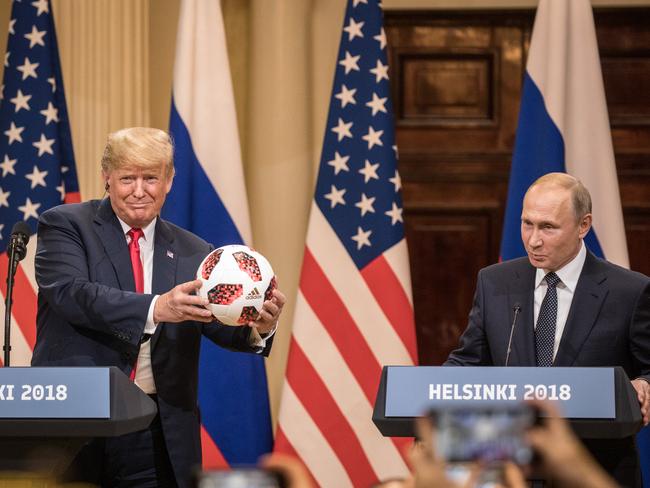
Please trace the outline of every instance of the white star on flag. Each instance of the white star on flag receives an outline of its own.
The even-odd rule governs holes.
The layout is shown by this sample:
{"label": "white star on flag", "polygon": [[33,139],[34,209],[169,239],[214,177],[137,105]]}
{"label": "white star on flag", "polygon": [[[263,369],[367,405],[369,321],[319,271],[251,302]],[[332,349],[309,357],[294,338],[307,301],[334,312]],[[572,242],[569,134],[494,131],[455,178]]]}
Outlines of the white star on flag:
{"label": "white star on flag", "polygon": [[4,65],[5,67],[9,67],[9,58],[11,53],[10,52],[6,52],[5,55]]}
{"label": "white star on flag", "polygon": [[49,13],[49,9],[48,2],[47,0],[38,0],[33,2],[30,4],[36,8],[37,8],[37,16],[39,16],[43,13]]}
{"label": "white star on flag", "polygon": [[346,203],[343,197],[347,189],[338,190],[334,185],[331,185],[331,189],[330,193],[323,195],[326,199],[330,200],[331,204],[331,208],[333,208],[338,204],[345,205]]}
{"label": "white star on flag", "polygon": [[0,239],[4,238],[3,237],[2,235],[2,231],[4,228],[4,224],[0,224]]}
{"label": "white star on flag", "polygon": [[395,202],[392,202],[392,206],[391,210],[385,212],[385,215],[391,217],[391,224],[394,225],[398,222],[403,222],[402,214],[403,210],[397,206]]}
{"label": "white star on flag", "polygon": [[9,140],[8,143],[10,146],[13,142],[17,141],[22,143],[23,141],[21,134],[24,130],[24,127],[16,127],[13,121],[12,121],[8,130],[3,133],[7,135]]}
{"label": "white star on flag", "polygon": [[24,64],[17,67],[16,69],[22,73],[22,79],[23,81],[29,77],[37,78],[36,69],[41,63],[31,63],[29,59],[26,56],[24,59]]}
{"label": "white star on flag", "polygon": [[350,23],[343,30],[347,32],[349,36],[349,41],[351,41],[356,37],[363,38],[362,28],[365,22],[356,23],[354,19],[350,18]]}
{"label": "white star on flag", "polygon": [[384,131],[382,130],[375,131],[373,127],[369,126],[368,133],[361,138],[368,142],[368,149],[372,149],[373,145],[383,146],[381,139],[381,135],[382,137]]}
{"label": "white star on flag", "polygon": [[350,130],[353,124],[353,122],[346,123],[339,117],[337,126],[332,128],[331,130],[336,133],[338,137],[338,141],[341,141],[345,137],[352,138],[352,134]]}
{"label": "white star on flag", "polygon": [[5,154],[4,159],[0,164],[0,168],[2,169],[2,175],[3,179],[9,173],[16,175],[14,167],[17,161],[17,159],[9,159],[8,155]]}
{"label": "white star on flag", "polygon": [[345,84],[341,85],[341,91],[334,96],[341,101],[341,106],[344,107],[349,103],[352,104],[356,104],[356,100],[355,100],[354,96],[357,90],[356,88],[351,90],[348,89]]}
{"label": "white star on flag", "polygon": [[388,71],[388,65],[386,64],[387,65],[382,64],[380,60],[377,60],[377,63],[375,68],[368,70],[372,73],[375,74],[376,78],[376,83],[378,83],[383,79],[389,80]]}
{"label": "white star on flag", "polygon": [[382,27],[379,35],[374,36],[373,39],[377,40],[380,44],[380,49],[384,49],[387,44],[387,42],[385,32],[383,27]]}
{"label": "white star on flag", "polygon": [[64,201],[66,193],[65,192],[65,182],[61,181],[61,185],[57,186],[56,189],[60,194],[61,196],[61,201]]}
{"label": "white star on flag", "polygon": [[46,119],[45,124],[47,125],[51,122],[57,122],[59,121],[58,114],[58,109],[55,108],[51,102],[48,102],[48,106],[47,109],[41,110],[40,112]]}
{"label": "white star on flag", "polygon": [[361,195],[361,200],[354,205],[359,208],[361,212],[362,217],[368,212],[374,213],[375,211],[373,205],[377,197],[372,197],[368,198],[363,192]]}
{"label": "white star on flag", "polygon": [[9,34],[15,34],[14,28],[16,21],[16,19],[11,19],[9,25],[8,30]]}
{"label": "white star on flag", "polygon": [[342,156],[335,150],[335,155],[333,160],[328,161],[328,165],[333,166],[336,176],[341,171],[349,171],[349,167],[347,165],[348,159],[349,161],[350,156]]}
{"label": "white star on flag", "polygon": [[372,230],[365,231],[360,227],[358,227],[357,234],[350,238],[356,242],[357,242],[357,250],[359,250],[365,245],[370,247],[371,243],[368,237],[372,234]]}
{"label": "white star on flag", "polygon": [[32,95],[24,95],[19,88],[15,97],[9,100],[15,105],[15,113],[22,109],[30,110],[29,101],[32,97]]}
{"label": "white star on flag", "polygon": [[379,179],[377,172],[377,168],[379,167],[379,163],[372,164],[369,160],[365,160],[365,164],[364,168],[357,171],[364,176],[364,183],[368,183],[369,179]]}
{"label": "white star on flag", "polygon": [[31,181],[31,189],[33,189],[39,185],[46,187],[45,178],[49,171],[39,171],[38,167],[34,164],[32,173],[24,175],[26,178]]}
{"label": "white star on flag", "polygon": [[38,156],[40,157],[45,153],[54,154],[52,147],[56,139],[47,139],[43,133],[42,133],[39,141],[32,143],[32,145],[38,149]]}
{"label": "white star on flag", "polygon": [[361,3],[366,4],[367,4],[367,0],[353,0],[353,7],[355,7]]}
{"label": "white star on flag", "polygon": [[47,32],[44,30],[39,32],[35,25],[33,24],[31,33],[26,34],[23,36],[30,41],[30,49],[37,45],[45,46],[43,38]]}
{"label": "white star on flag", "polygon": [[31,217],[38,219],[38,215],[37,211],[41,204],[39,203],[32,203],[29,197],[26,200],[25,205],[17,207],[19,211],[23,212],[23,220],[27,221]]}
{"label": "white star on flag", "polygon": [[401,188],[401,178],[397,170],[395,172],[395,176],[391,178],[389,178],[389,181],[393,184],[395,188],[395,192],[398,192]]}
{"label": "white star on flag", "polygon": [[56,90],[56,79],[52,77],[47,79],[47,82],[51,84],[52,88],[52,92],[53,94]]}
{"label": "white star on flag", "polygon": [[372,96],[372,100],[365,104],[372,109],[372,115],[375,116],[378,112],[382,112],[387,113],[386,109],[385,104],[388,98],[386,97],[381,98],[377,96],[377,94],[373,92]]}
{"label": "white star on flag", "polygon": [[360,71],[358,64],[358,62],[361,56],[360,55],[354,56],[350,55],[349,51],[346,51],[344,60],[340,60],[339,63],[340,65],[344,66],[346,75],[353,70]]}
{"label": "white star on flag", "polygon": [[12,193],[8,191],[5,192],[0,186],[0,207],[5,206],[5,207],[9,207],[8,201],[8,197]]}

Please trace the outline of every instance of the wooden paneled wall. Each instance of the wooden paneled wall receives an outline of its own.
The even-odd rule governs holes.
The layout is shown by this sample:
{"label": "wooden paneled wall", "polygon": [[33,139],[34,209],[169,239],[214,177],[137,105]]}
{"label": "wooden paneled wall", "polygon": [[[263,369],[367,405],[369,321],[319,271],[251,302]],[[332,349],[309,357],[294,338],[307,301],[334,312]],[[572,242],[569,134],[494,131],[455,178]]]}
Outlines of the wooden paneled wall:
{"label": "wooden paneled wall", "polygon": [[[409,244],[420,360],[422,364],[441,364],[466,326],[478,269],[498,261],[511,155],[514,143],[525,63],[534,17],[533,10],[496,11],[388,11],[386,16],[401,173],[404,189],[405,219]],[[633,269],[650,274],[650,32],[650,9],[598,9],[595,16],[620,184],[631,265]]]}

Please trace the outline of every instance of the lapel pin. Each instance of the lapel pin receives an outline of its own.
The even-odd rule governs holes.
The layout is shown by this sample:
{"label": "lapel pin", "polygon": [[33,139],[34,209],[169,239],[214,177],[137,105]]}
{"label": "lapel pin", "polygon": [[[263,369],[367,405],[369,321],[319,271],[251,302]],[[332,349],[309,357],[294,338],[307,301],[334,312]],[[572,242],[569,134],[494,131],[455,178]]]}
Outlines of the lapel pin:
{"label": "lapel pin", "polygon": [[172,251],[168,250],[167,250],[166,254],[168,255],[166,256],[172,259],[174,258],[174,253]]}

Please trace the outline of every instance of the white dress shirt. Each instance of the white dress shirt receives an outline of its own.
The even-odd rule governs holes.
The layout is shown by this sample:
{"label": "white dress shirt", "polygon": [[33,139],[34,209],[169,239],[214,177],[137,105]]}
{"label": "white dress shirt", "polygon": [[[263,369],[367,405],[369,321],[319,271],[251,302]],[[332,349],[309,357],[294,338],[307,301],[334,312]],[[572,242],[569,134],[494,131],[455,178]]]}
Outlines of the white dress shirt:
{"label": "white dress shirt", "polygon": [[[140,255],[143,264],[144,284],[144,294],[152,294],[153,261],[154,251],[155,229],[157,218],[143,228],[143,236],[139,239]],[[135,378],[135,382],[146,394],[156,394],[156,389],[151,362],[151,340],[149,339],[140,345]],[[266,340],[273,336],[277,328],[277,324],[263,339],[254,327],[249,338],[249,345],[260,348],[259,353],[266,347]],[[150,305],[143,333],[154,335],[157,325],[153,319],[154,307],[160,295],[156,295]],[[132,228],[118,217],[128,245],[131,239],[128,233]]]}
{"label": "white dress shirt", "polygon": [[[143,263],[144,285],[144,294],[151,294],[152,290],[152,283],[155,227],[157,219],[155,219],[143,228],[143,236],[139,239],[140,257]],[[135,382],[145,393],[150,394],[156,393],[156,389],[151,364],[151,342],[150,339],[140,345],[139,356],[138,354]],[[145,324],[144,333],[153,335],[156,330],[156,325],[153,320],[153,311],[159,295],[156,295],[150,305],[148,313],[147,320]],[[131,228],[118,217],[120,223],[124,233],[128,245],[131,238],[127,234]]]}
{"label": "white dress shirt", "polygon": [[[577,255],[568,263],[560,269],[555,272],[561,281],[556,287],[557,291],[558,304],[557,317],[553,354],[554,359],[557,353],[562,335],[565,327],[572,301],[579,278],[586,259],[586,248],[583,241],[581,247]],[[534,303],[534,323],[536,328],[539,314],[542,302],[546,294],[548,286],[546,280],[544,280],[546,273],[543,269],[537,267],[535,280]]]}

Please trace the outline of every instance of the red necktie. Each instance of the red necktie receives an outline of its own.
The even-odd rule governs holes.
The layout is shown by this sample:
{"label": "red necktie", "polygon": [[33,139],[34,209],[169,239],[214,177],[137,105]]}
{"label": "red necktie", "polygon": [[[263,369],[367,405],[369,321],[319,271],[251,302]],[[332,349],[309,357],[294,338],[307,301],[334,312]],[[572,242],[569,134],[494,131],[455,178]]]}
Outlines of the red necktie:
{"label": "red necktie", "polygon": [[[130,237],[130,241],[128,245],[135,284],[136,293],[144,293],[144,274],[142,261],[140,257],[140,251],[139,240],[144,234],[141,228],[132,228],[126,233]],[[130,379],[134,381],[136,372],[137,362],[137,356],[136,361],[130,375]]]}

